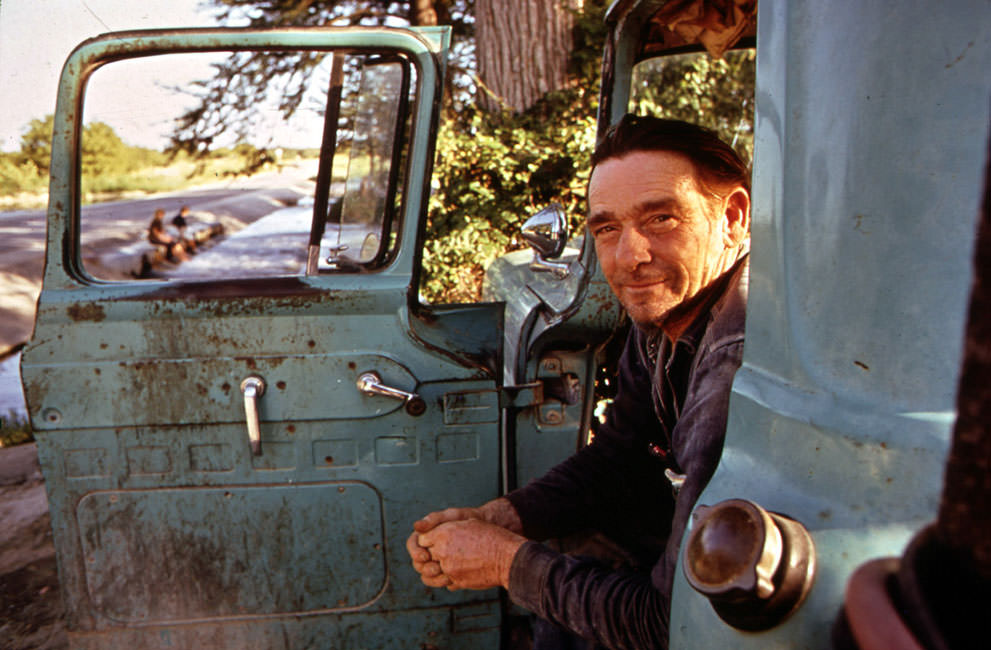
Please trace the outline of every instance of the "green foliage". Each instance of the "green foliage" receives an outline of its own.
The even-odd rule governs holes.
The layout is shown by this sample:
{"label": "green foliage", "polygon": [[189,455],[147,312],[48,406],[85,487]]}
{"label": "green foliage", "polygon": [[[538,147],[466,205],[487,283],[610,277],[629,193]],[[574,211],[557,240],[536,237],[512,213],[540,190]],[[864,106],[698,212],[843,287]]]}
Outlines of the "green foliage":
{"label": "green foliage", "polygon": [[0,417],[0,448],[13,446],[34,441],[32,430],[29,421],[22,417],[9,412],[6,416]]}
{"label": "green foliage", "polygon": [[[176,182],[156,182],[153,174],[142,174],[146,170],[166,165],[167,159],[163,154],[149,149],[126,145],[109,125],[96,121],[83,127],[81,147],[82,188],[84,192],[120,192],[133,190],[160,191],[178,188]],[[14,153],[0,154],[0,196],[10,196],[22,193],[42,192],[47,189],[54,115],[49,114],[43,118],[31,120],[21,140],[21,151]]]}
{"label": "green foliage", "polygon": [[48,180],[47,172],[41,173],[33,162],[27,159],[21,154],[0,153],[0,196],[14,195],[23,192],[38,192],[46,189]]}
{"label": "green foliage", "polygon": [[51,159],[51,144],[54,125],[54,115],[50,114],[41,119],[33,119],[28,125],[26,132],[22,135],[20,154],[35,167],[38,174],[47,176]]}
{"label": "green foliage", "polygon": [[117,174],[129,171],[135,166],[130,154],[129,147],[124,143],[110,126],[101,122],[95,122],[84,127],[81,147],[82,151],[81,164],[81,170],[83,178],[108,174]]}
{"label": "green foliage", "polygon": [[430,302],[469,302],[479,300],[485,267],[498,256],[522,246],[516,241],[519,229],[528,217],[554,200],[562,204],[570,216],[572,233],[581,227],[588,176],[587,161],[594,147],[595,129],[594,111],[586,108],[590,98],[581,90],[556,93],[525,114],[469,112],[461,122],[445,124],[440,130],[429,209],[421,295]]}
{"label": "green foliage", "polygon": [[728,52],[722,59],[717,60],[705,54],[692,54],[651,59],[641,63],[635,68],[632,83],[631,112],[683,120],[696,123],[714,130],[728,143],[733,145],[744,161],[751,161],[753,150],[753,120],[755,73],[755,52],[750,50]]}
{"label": "green foliage", "polygon": [[569,88],[552,93],[522,115],[506,111],[484,113],[471,106],[463,107],[440,128],[429,209],[420,293],[429,302],[472,302],[480,299],[484,268],[502,254],[523,247],[517,236],[526,218],[553,201],[561,203],[569,215],[571,233],[582,228],[588,172],[587,162],[594,147],[600,58],[605,36],[603,17],[607,3],[602,0],[588,0],[575,17],[571,66],[574,81]]}

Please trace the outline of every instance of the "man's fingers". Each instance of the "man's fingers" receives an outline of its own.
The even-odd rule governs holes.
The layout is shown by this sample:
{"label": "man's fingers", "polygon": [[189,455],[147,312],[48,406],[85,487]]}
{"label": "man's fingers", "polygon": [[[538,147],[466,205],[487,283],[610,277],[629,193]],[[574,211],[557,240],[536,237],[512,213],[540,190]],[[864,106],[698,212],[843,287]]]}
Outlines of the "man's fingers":
{"label": "man's fingers", "polygon": [[459,512],[463,509],[453,508],[449,508],[444,510],[432,512],[421,519],[414,523],[414,529],[419,532],[423,533],[428,531],[444,522],[460,519]]}
{"label": "man's fingers", "polygon": [[446,587],[450,588],[453,583],[449,577],[443,574],[433,577],[429,577],[421,574],[421,581],[424,585],[435,588]]}
{"label": "man's fingers", "polygon": [[419,570],[418,564],[429,562],[431,558],[429,551],[422,546],[418,539],[419,535],[415,532],[407,538],[406,547],[415,567]]}
{"label": "man's fingers", "polygon": [[424,533],[443,523],[473,519],[478,519],[483,518],[478,508],[447,508],[447,509],[433,512],[414,523],[414,529],[418,532]]}
{"label": "man's fingers", "polygon": [[419,572],[423,577],[433,578],[444,575],[439,563],[435,562],[428,562],[423,564],[419,571]]}

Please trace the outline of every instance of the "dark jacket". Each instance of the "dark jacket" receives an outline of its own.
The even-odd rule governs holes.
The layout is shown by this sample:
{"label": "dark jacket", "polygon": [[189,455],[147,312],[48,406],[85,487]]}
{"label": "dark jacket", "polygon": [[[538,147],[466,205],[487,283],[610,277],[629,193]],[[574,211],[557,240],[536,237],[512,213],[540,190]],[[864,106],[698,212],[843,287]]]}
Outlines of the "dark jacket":
{"label": "dark jacket", "polygon": [[[656,563],[644,570],[615,571],[596,561],[560,554],[537,542],[527,542],[516,555],[511,569],[509,594],[516,603],[583,636],[611,648],[667,648],[670,597],[681,538],[696,500],[715,470],[723,445],[732,379],[742,360],[748,273],[746,257],[715,283],[706,307],[674,345],[663,333],[652,337],[633,327],[620,361],[617,395],[592,443],[538,479],[507,496],[520,515],[527,538],[540,540],[566,535],[585,529],[601,530],[622,543],[639,543],[638,552],[654,547]],[[664,470],[687,475],[676,498]]]}

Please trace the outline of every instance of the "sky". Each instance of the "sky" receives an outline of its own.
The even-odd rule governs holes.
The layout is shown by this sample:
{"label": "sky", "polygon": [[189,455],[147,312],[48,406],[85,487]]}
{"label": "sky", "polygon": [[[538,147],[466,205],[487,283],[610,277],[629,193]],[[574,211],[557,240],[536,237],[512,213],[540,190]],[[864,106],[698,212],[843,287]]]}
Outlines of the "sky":
{"label": "sky", "polygon": [[0,0],[0,151],[17,151],[20,147],[20,138],[30,121],[54,112],[57,84],[62,65],[74,47],[83,40],[110,31],[159,28],[216,25],[212,12],[203,0]]}

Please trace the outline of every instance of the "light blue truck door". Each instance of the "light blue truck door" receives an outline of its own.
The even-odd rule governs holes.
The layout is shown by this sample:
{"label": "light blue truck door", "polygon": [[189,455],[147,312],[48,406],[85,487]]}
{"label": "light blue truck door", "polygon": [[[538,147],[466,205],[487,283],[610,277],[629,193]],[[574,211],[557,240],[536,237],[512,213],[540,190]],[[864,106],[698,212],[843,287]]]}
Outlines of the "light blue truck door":
{"label": "light blue truck door", "polygon": [[816,575],[805,603],[787,619],[763,632],[741,632],[719,618],[707,600],[691,588],[679,568],[674,585],[670,647],[827,648],[849,574],[868,558],[900,555],[913,534],[936,516],[954,411],[976,221],[981,199],[988,132],[989,4],[978,0],[937,6],[926,2],[765,2],[759,5],[751,274],[744,362],[735,379],[723,459],[698,504],[712,505],[727,499],[744,498],[803,523],[816,545]]}
{"label": "light blue truck door", "polygon": [[[47,262],[35,333],[23,356],[22,374],[49,495],[58,561],[72,647],[384,648],[389,647],[496,647],[499,639],[499,603],[495,591],[453,593],[425,588],[409,564],[404,545],[413,521],[439,505],[483,502],[499,494],[498,309],[486,305],[416,315],[410,305],[437,107],[445,37],[404,31],[289,30],[261,33],[216,31],[130,35],[88,43],[73,54],[63,76],[55,129]],[[394,235],[400,243],[391,260],[377,271],[202,281],[101,282],[85,277],[79,255],[78,124],[74,124],[84,81],[101,56],[137,51],[250,44],[260,47],[377,47],[400,53],[416,66],[417,101],[413,104],[402,215]],[[417,395],[408,402],[368,390],[370,372],[385,386]]]}

